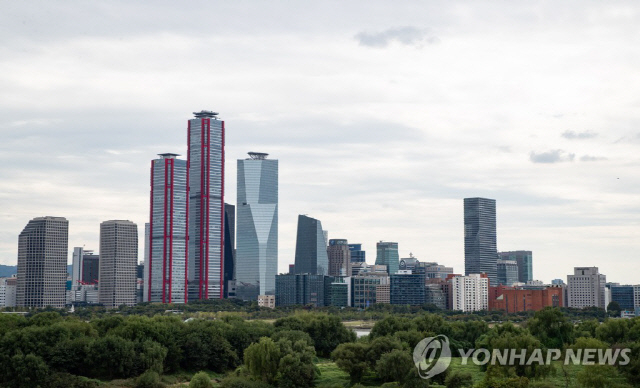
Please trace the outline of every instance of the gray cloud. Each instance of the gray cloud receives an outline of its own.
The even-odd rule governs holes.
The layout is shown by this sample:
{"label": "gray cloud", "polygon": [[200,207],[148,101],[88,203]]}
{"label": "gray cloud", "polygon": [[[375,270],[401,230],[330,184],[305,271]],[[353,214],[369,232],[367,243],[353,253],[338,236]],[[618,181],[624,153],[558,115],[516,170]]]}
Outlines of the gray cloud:
{"label": "gray cloud", "polygon": [[575,131],[568,130],[562,133],[562,137],[569,139],[586,139],[593,138],[597,136],[597,133],[590,131],[577,132]]}
{"label": "gray cloud", "polygon": [[433,44],[439,42],[439,40],[436,36],[430,35],[427,30],[409,26],[393,28],[378,32],[371,33],[363,32],[358,33],[355,37],[359,42],[360,45],[372,47],[381,48],[388,46],[393,41],[398,42],[404,45],[411,45],[420,47],[425,44]]}
{"label": "gray cloud", "polygon": [[588,155],[585,155],[580,158],[580,161],[586,162],[597,161],[607,160],[607,158],[605,157],[600,157]]}
{"label": "gray cloud", "polygon": [[563,150],[557,149],[549,151],[538,153],[532,151],[530,154],[530,158],[531,162],[536,163],[554,163],[572,161],[576,158],[574,153],[568,153]]}

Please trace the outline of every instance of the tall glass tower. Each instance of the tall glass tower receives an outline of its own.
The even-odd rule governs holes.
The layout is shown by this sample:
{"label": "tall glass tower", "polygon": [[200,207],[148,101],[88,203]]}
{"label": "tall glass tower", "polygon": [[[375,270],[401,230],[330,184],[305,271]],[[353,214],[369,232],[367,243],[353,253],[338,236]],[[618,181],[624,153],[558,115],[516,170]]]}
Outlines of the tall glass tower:
{"label": "tall glass tower", "polygon": [[188,273],[188,300],[224,298],[224,281],[223,277],[224,263],[224,121],[218,120],[216,112],[204,111],[194,112],[195,118],[188,121],[188,147],[187,182],[189,199],[188,226],[189,235],[187,265]]}
{"label": "tall glass tower", "polygon": [[186,270],[187,258],[187,211],[188,207],[187,184],[187,161],[177,159],[178,154],[166,153],[160,155],[160,159],[154,159],[151,164],[151,180],[150,225],[149,232],[150,236],[148,257],[145,261],[145,282],[148,289],[145,291],[146,301],[168,303],[187,303],[187,274]]}
{"label": "tall glass tower", "polygon": [[64,308],[66,300],[65,287],[67,275],[68,221],[62,217],[52,217],[48,216],[35,218],[28,223],[20,234],[18,247],[17,288],[16,297],[18,306],[42,308],[48,306],[56,308]]}
{"label": "tall glass tower", "polygon": [[497,262],[498,258],[496,230],[496,201],[493,199],[479,198],[464,198],[464,231],[465,253],[465,275],[486,273],[489,279],[491,285],[498,285],[497,272]]}
{"label": "tall glass tower", "polygon": [[389,275],[398,273],[399,267],[399,263],[398,242],[385,242],[381,241],[377,243],[377,248],[376,265],[387,265],[387,272]]}
{"label": "tall glass tower", "polygon": [[295,260],[295,265],[294,269],[296,274],[302,274],[307,273],[315,275],[328,275],[328,258],[326,241],[321,222],[319,220],[303,215],[299,215],[298,220]]}
{"label": "tall glass tower", "polygon": [[237,160],[237,236],[236,259],[236,297],[245,300],[256,300],[259,295],[275,295],[275,277],[277,273],[278,259],[278,160],[268,159],[266,153],[249,152],[249,159]]}

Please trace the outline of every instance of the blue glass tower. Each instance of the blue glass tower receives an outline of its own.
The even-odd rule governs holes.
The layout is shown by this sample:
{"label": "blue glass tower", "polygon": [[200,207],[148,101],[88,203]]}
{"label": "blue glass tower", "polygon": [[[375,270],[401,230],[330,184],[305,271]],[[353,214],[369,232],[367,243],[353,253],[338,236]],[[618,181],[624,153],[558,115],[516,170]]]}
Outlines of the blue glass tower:
{"label": "blue glass tower", "polygon": [[245,300],[256,300],[259,295],[275,295],[275,277],[277,273],[278,259],[278,160],[267,159],[268,154],[264,153],[249,152],[250,158],[237,161],[237,236],[236,259],[236,297]]}

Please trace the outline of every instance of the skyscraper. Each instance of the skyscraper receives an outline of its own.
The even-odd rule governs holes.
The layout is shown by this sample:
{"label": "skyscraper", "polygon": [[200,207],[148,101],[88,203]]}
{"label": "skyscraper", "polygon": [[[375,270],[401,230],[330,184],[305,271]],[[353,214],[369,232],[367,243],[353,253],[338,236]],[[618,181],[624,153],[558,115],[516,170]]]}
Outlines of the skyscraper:
{"label": "skyscraper", "polygon": [[330,239],[328,249],[327,247],[329,271],[328,269],[329,276],[351,276],[351,253],[347,239]]}
{"label": "skyscraper", "polygon": [[224,294],[224,281],[223,277],[224,261],[224,121],[218,120],[216,112],[204,111],[194,112],[195,118],[188,121],[188,171],[187,182],[189,193],[188,229],[189,233],[188,254],[188,300],[222,298]]}
{"label": "skyscraper", "polygon": [[377,248],[376,265],[387,265],[387,274],[395,274],[399,269],[399,265],[398,242],[385,242],[381,241],[377,243]]}
{"label": "skyscraper", "polygon": [[18,247],[17,290],[16,301],[18,306],[31,307],[40,307],[51,306],[57,308],[64,308],[66,300],[65,285],[67,274],[68,222],[65,218],[47,216],[32,219],[26,226],[20,234]]}
{"label": "skyscraper", "polygon": [[300,274],[307,273],[311,274],[324,275],[328,275],[328,259],[324,232],[320,221],[305,215],[299,215],[298,220],[294,273]]}
{"label": "skyscraper", "polygon": [[503,260],[516,260],[518,267],[518,281],[524,283],[533,280],[532,267],[532,251],[519,250],[517,251],[499,252],[499,258]]}
{"label": "skyscraper", "polygon": [[497,262],[498,256],[497,249],[496,226],[496,201],[492,199],[480,198],[464,198],[464,232],[465,254],[465,275],[487,273],[491,285],[497,285]]}
{"label": "skyscraper", "polygon": [[236,297],[245,300],[256,300],[259,295],[275,295],[275,277],[277,273],[278,251],[278,160],[268,159],[266,153],[249,152],[249,158],[237,161],[237,217],[236,280]]}
{"label": "skyscraper", "polygon": [[187,277],[186,267],[187,261],[187,239],[188,235],[187,222],[188,201],[187,190],[187,162],[176,158],[177,154],[165,153],[151,162],[151,185],[150,216],[148,256],[145,261],[145,291],[146,301],[168,303],[184,303],[188,300],[186,291]]}
{"label": "skyscraper", "polygon": [[223,273],[224,289],[224,298],[235,297],[235,283],[236,259],[235,236],[235,211],[236,207],[233,205],[225,203],[225,213],[224,242],[224,269]]}
{"label": "skyscraper", "polygon": [[138,253],[138,233],[136,224],[127,220],[111,220],[100,223],[100,255],[99,286],[99,302],[108,308],[114,308],[123,304],[131,306],[136,303],[136,269]]}

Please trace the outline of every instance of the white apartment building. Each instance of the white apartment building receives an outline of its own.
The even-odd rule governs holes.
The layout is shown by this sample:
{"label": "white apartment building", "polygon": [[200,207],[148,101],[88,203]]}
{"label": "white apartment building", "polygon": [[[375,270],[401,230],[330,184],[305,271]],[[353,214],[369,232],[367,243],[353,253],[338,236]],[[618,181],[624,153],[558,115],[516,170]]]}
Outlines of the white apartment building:
{"label": "white apartment building", "polygon": [[454,277],[450,280],[452,287],[452,309],[467,312],[484,310],[488,310],[489,279],[483,274],[468,274],[470,275]]}

